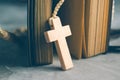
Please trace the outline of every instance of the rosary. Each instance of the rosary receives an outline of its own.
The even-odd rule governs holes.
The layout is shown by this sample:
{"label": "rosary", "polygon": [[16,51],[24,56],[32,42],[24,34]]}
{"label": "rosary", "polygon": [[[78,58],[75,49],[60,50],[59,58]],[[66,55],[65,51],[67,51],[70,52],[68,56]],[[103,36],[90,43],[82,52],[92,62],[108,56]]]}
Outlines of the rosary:
{"label": "rosary", "polygon": [[64,2],[64,0],[60,0],[58,4],[56,6],[53,13],[51,18],[49,19],[49,23],[51,27],[52,30],[45,32],[45,36],[46,40],[48,43],[51,42],[55,42],[55,44],[57,51],[58,55],[61,65],[62,69],[65,70],[71,69],[73,66],[72,60],[70,54],[68,47],[67,42],[65,38],[66,37],[72,35],[69,25],[65,26],[62,26],[60,19],[58,16],[56,16],[60,8]]}

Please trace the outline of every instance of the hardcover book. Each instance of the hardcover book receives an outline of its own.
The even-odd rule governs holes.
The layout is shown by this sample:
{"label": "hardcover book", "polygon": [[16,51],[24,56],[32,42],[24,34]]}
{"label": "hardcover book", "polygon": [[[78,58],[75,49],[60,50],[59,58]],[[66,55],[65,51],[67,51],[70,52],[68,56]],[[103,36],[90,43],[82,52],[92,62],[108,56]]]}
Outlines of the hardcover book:
{"label": "hardcover book", "polygon": [[0,25],[0,64],[10,64],[14,65],[18,64],[19,65],[23,65],[23,64],[28,66],[35,65],[39,65],[48,64],[52,63],[53,55],[52,44],[50,44],[46,43],[44,36],[44,32],[48,30],[49,29],[48,20],[51,15],[52,7],[52,0],[28,0],[28,2],[26,1],[20,0],[18,1],[14,0],[8,1],[10,0],[1,0],[0,3]]}
{"label": "hardcover book", "polygon": [[61,21],[62,20],[64,24],[70,24],[71,29],[72,33],[72,36],[69,38],[68,39],[69,46],[71,53],[75,58],[80,59],[82,57],[90,57],[103,53],[105,53],[107,50],[109,39],[109,32],[111,21],[112,4],[113,0],[66,0],[64,5],[61,9],[60,13],[58,14],[62,17]]}
{"label": "hardcover book", "polygon": [[28,32],[29,48],[29,56],[30,64],[36,64],[34,65],[43,64],[48,64],[52,63],[53,57],[53,55],[52,44],[48,44],[45,39],[44,34],[44,32],[48,30],[50,28],[48,22],[49,17],[50,19],[52,8],[51,10],[52,6],[52,0],[28,0]]}

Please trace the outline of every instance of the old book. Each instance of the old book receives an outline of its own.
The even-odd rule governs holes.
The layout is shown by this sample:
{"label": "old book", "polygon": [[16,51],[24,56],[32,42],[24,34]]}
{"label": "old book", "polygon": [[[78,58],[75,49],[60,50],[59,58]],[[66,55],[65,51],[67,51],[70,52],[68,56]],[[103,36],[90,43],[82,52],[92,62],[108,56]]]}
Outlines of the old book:
{"label": "old book", "polygon": [[112,0],[66,0],[64,5],[62,7],[59,13],[60,17],[61,15],[61,20],[62,20],[64,24],[69,24],[71,28],[72,34],[73,34],[68,40],[70,51],[73,56],[78,59],[82,57],[89,57],[106,52],[106,48],[108,45],[108,34],[110,25],[109,25],[111,20],[110,15],[111,17],[111,6]]}
{"label": "old book", "polygon": [[[112,19],[107,16],[111,16],[111,6],[112,0],[85,0],[86,4],[85,2],[85,28],[86,32],[85,30],[86,38],[86,50],[87,50],[84,56],[87,57],[95,56],[95,55],[99,54],[104,53],[106,52],[106,48],[108,45],[107,46],[108,36],[107,38],[108,34],[108,33],[110,25],[107,24],[110,24],[110,20]],[[103,47],[104,45],[104,49]]]}
{"label": "old book", "polygon": [[51,16],[52,0],[28,0],[28,34],[29,38],[28,36],[29,44],[29,56],[30,64],[33,65],[33,64],[35,65],[44,64],[48,64],[52,63],[53,58],[52,54],[53,52],[52,48],[52,44],[50,44],[46,43],[44,35],[44,32],[48,30],[49,29],[48,20],[50,17]]}
{"label": "old book", "polygon": [[64,25],[67,24],[69,24],[72,32],[72,36],[71,36],[67,39],[69,48],[72,55],[73,56],[76,58],[81,58],[82,54],[82,42],[83,44],[82,40],[82,36],[84,32],[84,0],[65,0],[65,2],[63,6],[62,6],[59,14]]}
{"label": "old book", "polygon": [[[28,0],[28,13],[27,10],[27,0],[22,0],[18,1],[12,0],[4,0],[0,1],[0,9],[1,13],[0,14],[0,51],[0,65],[15,65],[13,66],[19,65],[28,66],[33,65],[48,64],[52,63],[52,46],[51,44],[47,44],[44,39],[44,30],[45,32],[48,28],[49,29],[47,21],[51,14],[51,0]],[[28,14],[28,27],[27,24],[27,12]]]}

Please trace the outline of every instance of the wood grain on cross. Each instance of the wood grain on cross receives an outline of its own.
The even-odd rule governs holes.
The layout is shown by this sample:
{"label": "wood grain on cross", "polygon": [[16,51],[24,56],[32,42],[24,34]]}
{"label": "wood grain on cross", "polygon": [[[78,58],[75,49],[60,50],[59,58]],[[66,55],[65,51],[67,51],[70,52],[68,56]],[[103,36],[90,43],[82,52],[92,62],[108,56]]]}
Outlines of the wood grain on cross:
{"label": "wood grain on cross", "polygon": [[71,35],[71,31],[69,26],[68,25],[63,27],[62,26],[61,22],[59,17],[55,17],[57,18],[52,18],[50,19],[51,27],[52,30],[45,32],[45,35],[47,42],[55,42],[56,47],[58,54],[58,56],[60,60],[61,65],[63,70],[65,70],[69,69],[73,67],[73,65],[69,50],[67,44],[65,37],[66,39],[66,37]]}

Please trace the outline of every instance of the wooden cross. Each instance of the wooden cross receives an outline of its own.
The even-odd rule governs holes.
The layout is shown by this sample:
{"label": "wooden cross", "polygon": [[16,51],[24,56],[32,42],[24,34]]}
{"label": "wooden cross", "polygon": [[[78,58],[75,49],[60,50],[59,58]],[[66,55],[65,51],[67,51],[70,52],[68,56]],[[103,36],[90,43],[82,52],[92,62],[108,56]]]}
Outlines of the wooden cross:
{"label": "wooden cross", "polygon": [[63,27],[62,26],[61,22],[59,17],[55,17],[57,18],[52,18],[50,19],[51,27],[52,30],[45,32],[45,37],[48,43],[49,42],[55,42],[56,47],[58,54],[58,56],[60,60],[61,65],[63,70],[67,70],[73,67],[73,65],[69,50],[67,44],[65,37],[70,36],[71,35],[71,31],[69,26],[68,25]]}

